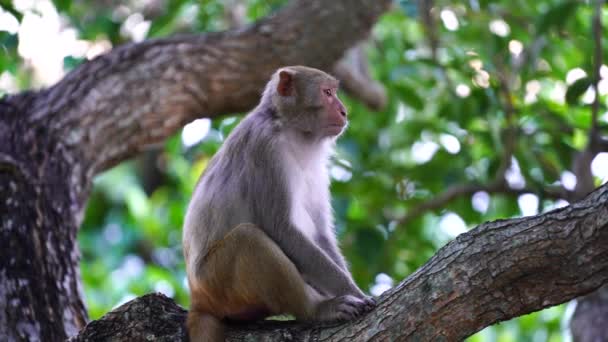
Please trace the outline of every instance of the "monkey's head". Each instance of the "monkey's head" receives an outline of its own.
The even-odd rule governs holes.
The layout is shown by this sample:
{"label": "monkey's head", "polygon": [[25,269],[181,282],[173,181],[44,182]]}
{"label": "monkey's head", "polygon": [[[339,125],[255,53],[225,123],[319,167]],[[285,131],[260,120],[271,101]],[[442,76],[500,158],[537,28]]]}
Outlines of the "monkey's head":
{"label": "monkey's head", "polygon": [[347,111],[337,95],[339,83],[335,78],[320,70],[302,66],[290,66],[279,69],[274,75],[268,86],[267,91],[272,98],[273,103],[277,110],[278,120],[280,120],[283,127],[302,133],[309,137],[320,138],[336,137],[342,133],[347,124]]}

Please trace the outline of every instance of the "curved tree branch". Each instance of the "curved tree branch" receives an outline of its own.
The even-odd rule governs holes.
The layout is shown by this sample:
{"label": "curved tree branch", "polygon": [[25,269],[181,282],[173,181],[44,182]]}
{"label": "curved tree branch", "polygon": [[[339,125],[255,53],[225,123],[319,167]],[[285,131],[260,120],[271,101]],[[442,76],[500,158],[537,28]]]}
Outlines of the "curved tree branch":
{"label": "curved tree branch", "polygon": [[[341,81],[341,88],[356,99],[360,101],[372,110],[379,110],[386,106],[387,100],[386,92],[383,85],[372,78],[369,72],[369,66],[363,43],[359,44],[351,48],[344,54],[343,58],[336,63],[330,72]],[[245,26],[247,22],[245,8],[244,4],[242,0],[229,0],[224,3],[225,9],[226,20],[231,28],[240,28]]]}
{"label": "curved tree branch", "polygon": [[[230,341],[262,340],[267,341],[327,341],[410,340],[416,341],[461,340],[489,325],[564,302],[592,291],[608,282],[608,183],[581,201],[542,215],[484,223],[469,232],[462,234],[444,247],[422,267],[394,288],[381,296],[377,308],[357,321],[335,326],[310,326],[293,323],[266,322],[245,326],[231,326],[228,335]],[[181,340],[185,335],[183,325],[186,313],[162,295],[147,295],[124,305],[95,322],[91,322],[74,340],[84,341],[94,336],[114,339],[141,338],[145,336]],[[162,317],[163,321],[155,324],[157,317]]]}
{"label": "curved tree branch", "polygon": [[80,152],[87,162],[87,175],[92,175],[132,156],[146,145],[160,142],[195,117],[209,117],[248,110],[255,105],[264,85],[273,71],[284,65],[304,64],[323,69],[330,69],[350,47],[365,38],[378,16],[388,9],[391,1],[294,1],[274,15],[245,28],[203,35],[187,35],[123,45],[79,67],[54,86],[39,93],[31,106],[29,120],[33,124],[50,124],[51,134],[64,138],[64,144]]}
{"label": "curved tree branch", "polygon": [[364,51],[364,44],[361,43],[348,50],[343,58],[334,66],[333,73],[342,83],[342,88],[350,95],[361,101],[372,110],[379,110],[386,106],[388,100],[386,92],[383,85],[372,78],[369,71],[368,61]]}

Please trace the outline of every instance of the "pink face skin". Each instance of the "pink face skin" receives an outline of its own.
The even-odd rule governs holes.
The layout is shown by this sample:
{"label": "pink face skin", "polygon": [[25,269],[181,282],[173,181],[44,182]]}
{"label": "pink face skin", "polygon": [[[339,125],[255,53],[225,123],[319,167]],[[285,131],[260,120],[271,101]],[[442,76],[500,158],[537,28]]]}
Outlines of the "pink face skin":
{"label": "pink face skin", "polygon": [[328,136],[336,136],[342,133],[347,124],[347,110],[337,96],[337,86],[332,84],[333,85],[322,85],[320,90],[322,94],[323,104],[326,109],[326,114],[325,121],[323,124],[324,133]]}

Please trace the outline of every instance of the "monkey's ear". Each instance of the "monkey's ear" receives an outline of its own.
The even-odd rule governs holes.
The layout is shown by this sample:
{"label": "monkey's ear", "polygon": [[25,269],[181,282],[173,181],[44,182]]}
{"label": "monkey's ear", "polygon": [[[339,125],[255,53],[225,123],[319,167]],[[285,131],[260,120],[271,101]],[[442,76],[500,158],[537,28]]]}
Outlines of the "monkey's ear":
{"label": "monkey's ear", "polygon": [[279,81],[277,85],[277,91],[279,95],[284,96],[289,96],[293,95],[294,91],[294,72],[287,70],[281,70],[279,73]]}

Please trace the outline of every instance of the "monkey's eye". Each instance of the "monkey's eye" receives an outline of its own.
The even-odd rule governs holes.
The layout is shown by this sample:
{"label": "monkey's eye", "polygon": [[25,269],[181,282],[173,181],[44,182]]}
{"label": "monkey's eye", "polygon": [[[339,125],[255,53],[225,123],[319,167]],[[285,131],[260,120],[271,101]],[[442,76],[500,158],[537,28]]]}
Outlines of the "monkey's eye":
{"label": "monkey's eye", "polygon": [[325,95],[329,96],[328,97],[332,96],[332,92],[331,89],[325,89],[324,91]]}

